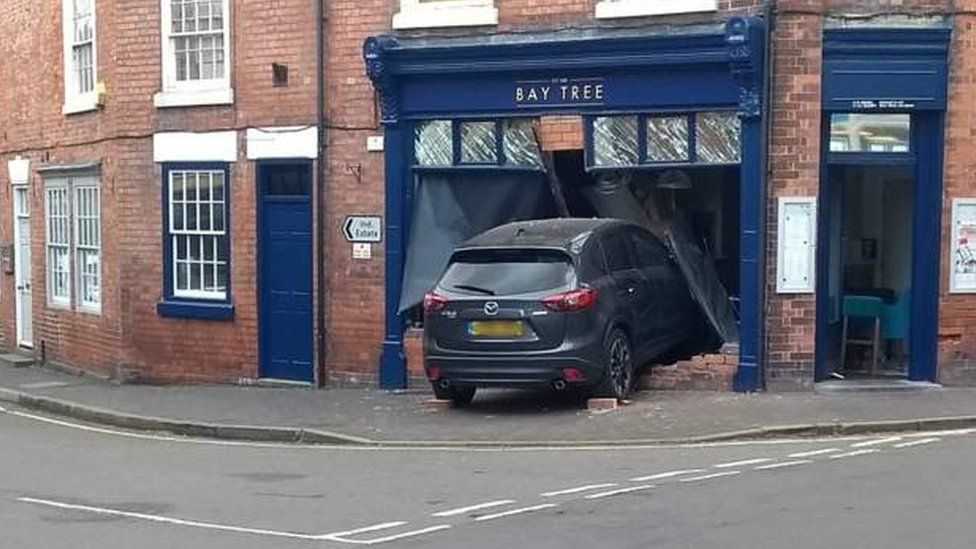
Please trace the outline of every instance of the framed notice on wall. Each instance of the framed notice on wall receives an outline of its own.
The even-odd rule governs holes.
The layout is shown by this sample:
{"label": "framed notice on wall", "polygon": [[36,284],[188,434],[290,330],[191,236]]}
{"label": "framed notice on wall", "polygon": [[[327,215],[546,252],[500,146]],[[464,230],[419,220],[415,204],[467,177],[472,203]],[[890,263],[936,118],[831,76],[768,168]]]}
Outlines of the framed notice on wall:
{"label": "framed notice on wall", "polygon": [[976,198],[954,199],[952,204],[951,237],[950,292],[957,293],[976,293]]}
{"label": "framed notice on wall", "polygon": [[816,275],[816,197],[780,197],[778,203],[778,226],[776,276],[776,285],[777,293],[811,293],[815,291]]}

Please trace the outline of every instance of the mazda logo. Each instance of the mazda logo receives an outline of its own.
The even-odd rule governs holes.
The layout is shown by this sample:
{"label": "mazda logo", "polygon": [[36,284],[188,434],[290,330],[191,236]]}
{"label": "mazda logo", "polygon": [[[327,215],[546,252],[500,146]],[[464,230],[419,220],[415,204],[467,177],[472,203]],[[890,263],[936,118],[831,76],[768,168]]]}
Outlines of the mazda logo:
{"label": "mazda logo", "polygon": [[484,310],[485,314],[489,316],[493,316],[497,314],[499,310],[499,306],[497,302],[490,301],[485,303]]}

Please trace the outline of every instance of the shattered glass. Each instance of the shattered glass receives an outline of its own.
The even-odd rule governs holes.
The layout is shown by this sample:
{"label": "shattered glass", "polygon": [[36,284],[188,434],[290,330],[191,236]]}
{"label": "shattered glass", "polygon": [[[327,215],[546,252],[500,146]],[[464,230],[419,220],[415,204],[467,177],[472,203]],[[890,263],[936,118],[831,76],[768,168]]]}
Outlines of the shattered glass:
{"label": "shattered glass", "polygon": [[737,114],[733,112],[703,112],[696,115],[696,122],[697,158],[699,163],[740,163],[741,149],[741,127]]}
{"label": "shattered glass", "polygon": [[638,164],[638,116],[615,116],[613,117],[598,117],[593,120],[593,161],[595,166],[626,166]]}
{"label": "shattered glass", "polygon": [[647,119],[647,149],[646,153],[648,162],[687,162],[689,158],[689,136],[688,119],[684,116],[676,117],[653,117]]}
{"label": "shattered glass", "polygon": [[415,154],[418,165],[425,166],[449,166],[453,164],[453,150],[452,125],[450,120],[433,120],[417,123],[415,133]]}
{"label": "shattered glass", "polygon": [[476,122],[460,122],[460,138],[461,142],[460,153],[460,163],[489,164],[496,164],[498,160],[497,155],[495,125],[494,121],[480,121]]}
{"label": "shattered glass", "polygon": [[503,135],[503,145],[506,165],[528,166],[541,167],[542,163],[540,148],[534,133],[532,119],[511,119],[502,121]]}

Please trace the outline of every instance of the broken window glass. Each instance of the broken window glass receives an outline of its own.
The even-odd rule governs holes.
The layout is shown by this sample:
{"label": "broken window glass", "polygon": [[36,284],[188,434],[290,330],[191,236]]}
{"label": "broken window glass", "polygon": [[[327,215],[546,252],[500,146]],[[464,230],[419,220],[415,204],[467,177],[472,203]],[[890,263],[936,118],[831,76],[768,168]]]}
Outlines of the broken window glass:
{"label": "broken window glass", "polygon": [[696,115],[696,134],[698,163],[740,163],[741,147],[741,135],[740,122],[735,112],[703,112]]}
{"label": "broken window glass", "polygon": [[674,117],[652,117],[647,119],[647,149],[646,153],[648,162],[687,162],[689,158],[689,140],[688,119],[684,116],[676,116]]}
{"label": "broken window glass", "polygon": [[502,121],[503,135],[503,144],[506,165],[530,166],[541,167],[542,163],[540,148],[533,130],[532,119],[511,119]]}
{"label": "broken window glass", "polygon": [[638,116],[615,116],[613,117],[598,117],[593,120],[593,162],[595,166],[625,166],[638,164]]}
{"label": "broken window glass", "polygon": [[489,164],[497,164],[496,131],[495,121],[478,121],[476,122],[460,122],[460,163]]}
{"label": "broken window glass", "polygon": [[449,166],[453,164],[453,152],[452,125],[450,120],[433,120],[418,123],[415,132],[415,155],[418,164],[422,166]]}

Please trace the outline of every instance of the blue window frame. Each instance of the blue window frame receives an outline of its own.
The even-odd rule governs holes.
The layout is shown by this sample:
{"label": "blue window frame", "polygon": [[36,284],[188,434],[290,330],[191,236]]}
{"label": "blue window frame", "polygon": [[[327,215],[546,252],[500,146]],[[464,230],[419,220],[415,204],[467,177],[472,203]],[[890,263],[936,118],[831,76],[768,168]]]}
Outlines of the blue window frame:
{"label": "blue window frame", "polygon": [[706,112],[616,113],[589,115],[585,121],[585,146],[586,166],[588,170],[611,170],[641,168],[659,168],[673,166],[706,165],[710,166],[737,165],[741,162],[742,135],[741,124],[736,111],[715,110]]}
{"label": "blue window frame", "polygon": [[414,165],[415,169],[497,168],[501,169],[540,170],[543,165],[534,130],[534,118],[471,118],[454,120],[443,119],[421,120],[414,123]]}
{"label": "blue window frame", "polygon": [[231,319],[235,313],[231,298],[230,219],[230,192],[229,165],[225,163],[166,163],[162,168],[163,298],[157,306],[158,315],[169,317],[211,319]]}

